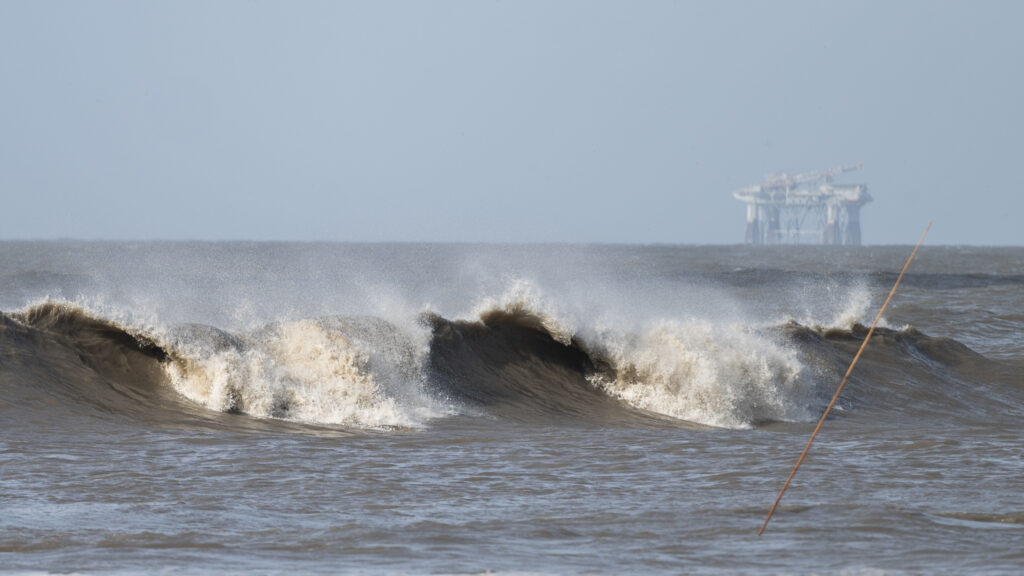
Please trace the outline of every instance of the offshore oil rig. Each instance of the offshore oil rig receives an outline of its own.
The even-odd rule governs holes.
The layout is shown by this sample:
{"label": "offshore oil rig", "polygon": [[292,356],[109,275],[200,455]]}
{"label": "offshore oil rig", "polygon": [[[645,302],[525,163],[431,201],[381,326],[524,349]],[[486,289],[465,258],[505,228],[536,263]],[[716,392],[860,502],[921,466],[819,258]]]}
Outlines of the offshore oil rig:
{"label": "offshore oil rig", "polygon": [[734,197],[747,203],[746,244],[832,244],[861,245],[860,208],[872,200],[865,185],[840,185],[832,183],[835,176],[862,168],[864,164],[853,164],[824,170],[793,175],[782,173],[768,175],[761,184],[743,188],[733,192]]}

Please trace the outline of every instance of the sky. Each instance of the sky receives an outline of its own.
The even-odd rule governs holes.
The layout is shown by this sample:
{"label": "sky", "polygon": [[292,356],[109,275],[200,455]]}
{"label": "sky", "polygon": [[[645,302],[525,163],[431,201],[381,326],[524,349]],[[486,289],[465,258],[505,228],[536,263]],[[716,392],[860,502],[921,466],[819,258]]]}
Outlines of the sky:
{"label": "sky", "polygon": [[862,161],[863,168],[836,181],[866,184],[874,200],[861,211],[865,244],[913,244],[932,219],[931,244],[1024,245],[1024,143],[1024,2],[863,1],[423,1],[0,1],[0,239],[399,241],[729,244],[744,241],[745,206],[730,194],[776,171],[802,172]]}

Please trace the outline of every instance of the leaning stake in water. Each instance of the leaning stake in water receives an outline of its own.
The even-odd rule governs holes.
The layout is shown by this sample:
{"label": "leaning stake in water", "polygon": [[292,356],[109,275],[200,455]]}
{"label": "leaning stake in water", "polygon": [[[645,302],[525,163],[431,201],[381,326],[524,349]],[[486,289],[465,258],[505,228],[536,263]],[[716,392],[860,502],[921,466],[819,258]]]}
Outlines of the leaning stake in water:
{"label": "leaning stake in water", "polygon": [[871,325],[867,334],[837,388],[832,398],[812,433],[806,445],[780,491],[766,518],[758,531],[758,536],[762,535],[768,523],[772,517],[792,479],[801,465],[824,422],[830,412],[853,369],[871,337],[876,326],[893,296],[911,262],[922,244],[932,224],[930,221],[924,232],[905,263],[886,299]]}

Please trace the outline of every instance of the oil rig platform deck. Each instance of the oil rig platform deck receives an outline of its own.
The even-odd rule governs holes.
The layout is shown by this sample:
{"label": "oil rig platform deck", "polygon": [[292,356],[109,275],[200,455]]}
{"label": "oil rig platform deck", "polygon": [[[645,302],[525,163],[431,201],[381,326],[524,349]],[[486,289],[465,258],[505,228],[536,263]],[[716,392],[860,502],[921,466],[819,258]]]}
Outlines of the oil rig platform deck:
{"label": "oil rig platform deck", "polygon": [[781,173],[768,175],[761,184],[733,191],[733,196],[747,204],[746,244],[822,244],[861,245],[860,208],[872,200],[864,184],[842,185],[832,183],[835,176],[863,168],[862,164],[840,166],[825,170],[792,175]]}

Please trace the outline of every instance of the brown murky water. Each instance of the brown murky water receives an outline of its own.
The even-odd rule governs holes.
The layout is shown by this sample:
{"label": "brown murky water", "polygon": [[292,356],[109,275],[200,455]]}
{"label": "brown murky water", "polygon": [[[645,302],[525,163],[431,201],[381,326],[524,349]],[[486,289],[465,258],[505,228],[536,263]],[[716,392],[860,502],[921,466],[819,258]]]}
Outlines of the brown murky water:
{"label": "brown murky water", "polygon": [[908,247],[820,248],[162,243],[3,242],[0,250],[0,573],[425,573],[1014,574],[1024,569],[1024,339],[1024,248],[924,247],[821,435],[763,538],[755,532],[855,349],[909,251]]}

